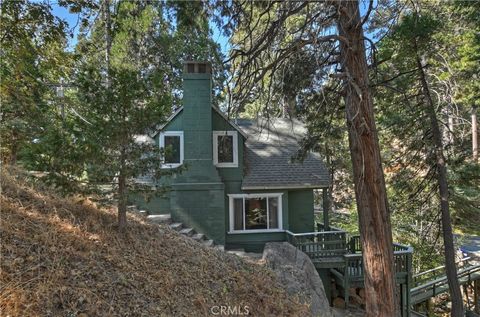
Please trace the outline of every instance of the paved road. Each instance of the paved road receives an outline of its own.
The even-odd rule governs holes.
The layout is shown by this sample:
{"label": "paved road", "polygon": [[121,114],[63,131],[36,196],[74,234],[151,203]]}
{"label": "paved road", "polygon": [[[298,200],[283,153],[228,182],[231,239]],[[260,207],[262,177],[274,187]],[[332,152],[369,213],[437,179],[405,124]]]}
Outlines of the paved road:
{"label": "paved road", "polygon": [[455,238],[460,240],[460,247],[459,245],[460,250],[468,256],[470,256],[479,260],[480,260],[480,236],[464,236],[456,235]]}

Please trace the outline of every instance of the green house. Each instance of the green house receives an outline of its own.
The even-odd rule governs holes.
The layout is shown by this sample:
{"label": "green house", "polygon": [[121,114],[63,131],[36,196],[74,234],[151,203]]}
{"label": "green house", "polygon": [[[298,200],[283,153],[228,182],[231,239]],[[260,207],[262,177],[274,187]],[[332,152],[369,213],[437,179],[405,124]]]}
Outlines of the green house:
{"label": "green house", "polygon": [[287,119],[258,120],[254,121],[241,119],[231,120],[216,107],[212,105],[212,81],[210,63],[185,62],[183,78],[183,106],[175,111],[164,125],[158,127],[157,131],[148,138],[166,150],[163,168],[175,169],[183,165],[184,170],[160,181],[170,189],[165,195],[146,200],[139,195],[132,195],[130,201],[151,214],[170,214],[173,221],[182,223],[228,249],[242,248],[248,251],[262,251],[265,241],[284,241],[286,229],[292,232],[314,232],[314,189],[326,189],[329,185],[328,173],[317,153],[310,153],[302,163],[291,161],[299,147],[298,141],[306,134],[305,128],[299,121]]}

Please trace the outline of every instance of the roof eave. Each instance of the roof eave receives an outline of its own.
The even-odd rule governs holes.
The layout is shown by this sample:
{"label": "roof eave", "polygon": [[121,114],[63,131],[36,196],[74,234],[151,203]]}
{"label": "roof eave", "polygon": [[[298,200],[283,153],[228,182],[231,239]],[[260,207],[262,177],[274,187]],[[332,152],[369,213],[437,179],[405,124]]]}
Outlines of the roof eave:
{"label": "roof eave", "polygon": [[225,120],[234,128],[246,139],[249,137],[243,132],[241,128],[229,119],[221,110],[214,106],[211,107]]}
{"label": "roof eave", "polygon": [[[219,109],[212,105],[212,108],[235,129],[246,139],[249,137],[245,134],[245,133],[240,127],[230,120],[229,120],[227,116],[223,113]],[[181,106],[171,115],[167,118],[166,122],[157,128],[154,130],[156,130],[154,134],[151,136],[153,137],[166,127],[183,109],[185,107]]]}
{"label": "roof eave", "polygon": [[242,185],[241,189],[244,190],[268,190],[287,189],[315,189],[326,188],[330,186],[327,184],[320,184],[322,185],[317,184],[313,185],[314,184],[304,184],[302,185],[283,185],[263,186],[253,186],[249,185],[245,186]]}

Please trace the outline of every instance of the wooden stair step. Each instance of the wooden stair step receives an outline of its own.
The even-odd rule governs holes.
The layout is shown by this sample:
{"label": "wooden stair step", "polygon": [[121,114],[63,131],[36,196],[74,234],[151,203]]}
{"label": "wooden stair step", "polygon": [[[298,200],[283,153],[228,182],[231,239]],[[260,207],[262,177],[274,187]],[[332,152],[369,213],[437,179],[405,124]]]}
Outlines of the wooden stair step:
{"label": "wooden stair step", "polygon": [[173,223],[169,225],[170,228],[176,231],[178,231],[182,229],[183,228],[183,224],[181,223]]}
{"label": "wooden stair step", "polygon": [[214,241],[210,239],[211,240],[206,240],[202,241],[202,244],[205,246],[210,247],[214,246]]}
{"label": "wooden stair step", "polygon": [[217,250],[221,251],[225,251],[225,249],[224,245],[216,245],[213,247]]}
{"label": "wooden stair step", "polygon": [[171,215],[169,214],[163,214],[159,215],[149,215],[147,216],[147,220],[153,223],[160,224],[160,223],[164,223],[168,224],[171,223]]}
{"label": "wooden stair step", "polygon": [[241,257],[245,256],[245,250],[243,249],[231,249],[226,251],[227,253],[236,255]]}
{"label": "wooden stair step", "polygon": [[180,230],[179,233],[190,237],[194,234],[194,229],[192,228],[184,228]]}
{"label": "wooden stair step", "polygon": [[201,233],[197,233],[195,234],[191,237],[195,240],[200,242],[201,241],[205,240],[205,235]]}

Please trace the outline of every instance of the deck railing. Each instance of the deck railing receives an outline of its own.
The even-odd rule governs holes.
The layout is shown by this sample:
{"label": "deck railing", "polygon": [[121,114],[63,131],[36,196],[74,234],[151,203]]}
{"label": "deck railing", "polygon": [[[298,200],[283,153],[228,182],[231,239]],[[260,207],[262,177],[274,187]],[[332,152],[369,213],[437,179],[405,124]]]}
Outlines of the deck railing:
{"label": "deck railing", "polygon": [[347,232],[339,228],[331,226],[329,226],[327,230],[326,226],[322,223],[318,222],[317,225],[317,231],[320,232],[328,231],[332,231]]}
{"label": "deck railing", "polygon": [[350,236],[349,245],[349,251],[352,253],[361,253],[362,249],[362,247],[359,235],[352,235],[354,236]]}
{"label": "deck railing", "polygon": [[[445,266],[440,266],[435,268],[413,275],[413,283],[414,287],[424,284],[437,279],[446,275],[446,273]],[[456,262],[456,265],[458,269],[462,268],[464,266],[468,265],[468,261],[470,260],[470,257],[466,257]]]}
{"label": "deck railing", "polygon": [[336,257],[341,256],[347,253],[346,242],[347,233],[345,231],[337,230],[331,230],[333,231],[328,231],[304,233],[294,233],[286,230],[287,237],[287,241],[308,255],[313,260],[330,257]]}
{"label": "deck railing", "polygon": [[[321,268],[327,267],[326,262],[334,263],[334,266],[329,266],[331,272],[335,278],[342,286],[344,290],[345,303],[348,303],[350,285],[363,284],[364,276],[362,249],[359,236],[355,235],[349,237],[346,231],[331,226],[327,232],[322,224],[318,224],[317,227],[318,232],[300,233],[294,233],[286,230],[286,240],[297,248],[305,253],[311,258],[315,265]],[[402,312],[402,316],[409,316],[409,308],[411,305],[409,289],[411,288],[411,280],[412,258],[413,248],[394,242],[393,247],[394,266],[396,281],[400,286],[403,294],[401,302]]]}
{"label": "deck railing", "polygon": [[[447,278],[444,265],[415,275],[413,276],[414,286],[410,291],[412,298],[412,303],[417,304],[426,301],[428,298],[433,297],[446,292],[449,290]],[[469,258],[465,258],[457,262],[457,279],[460,285],[468,284],[472,281],[480,279],[480,265],[473,265],[468,262]]]}
{"label": "deck railing", "polygon": [[[398,243],[393,243],[394,259],[394,267],[396,273],[405,273],[411,271],[413,249],[412,247],[403,245]],[[354,235],[350,237],[348,245],[350,253],[355,254],[360,254],[361,259],[362,248],[360,240],[360,236]],[[358,266],[356,262],[357,260],[353,256],[351,261],[354,267]]]}
{"label": "deck railing", "polygon": [[[322,258],[343,257],[345,262],[343,267],[336,269],[343,274],[348,274],[352,278],[363,278],[363,267],[362,248],[359,235],[348,236],[347,232],[331,226],[329,231],[319,231],[325,228],[320,223],[317,226],[318,232],[300,233],[294,233],[290,231],[286,231],[287,241],[308,255],[314,261]],[[393,243],[394,259],[394,267],[396,274],[406,278],[406,274],[411,271],[413,248],[397,243]]]}

